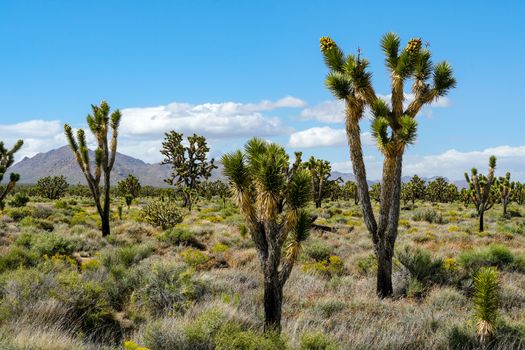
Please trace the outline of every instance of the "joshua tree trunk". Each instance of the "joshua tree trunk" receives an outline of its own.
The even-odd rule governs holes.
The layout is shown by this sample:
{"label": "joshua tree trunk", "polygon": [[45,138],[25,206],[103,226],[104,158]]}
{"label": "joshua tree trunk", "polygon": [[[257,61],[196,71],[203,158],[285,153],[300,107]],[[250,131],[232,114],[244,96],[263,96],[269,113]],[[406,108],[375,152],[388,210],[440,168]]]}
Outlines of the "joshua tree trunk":
{"label": "joshua tree trunk", "polygon": [[[366,178],[366,172],[363,157],[360,134],[359,119],[363,110],[362,108],[356,112],[353,111],[357,108],[347,108],[346,129],[348,142],[350,150],[350,156],[357,189],[357,196],[363,212],[363,217],[365,225],[370,233],[372,233],[374,244],[376,243],[375,233],[377,228],[375,220],[368,190],[368,184]],[[353,102],[347,101],[347,105]]]}
{"label": "joshua tree trunk", "polygon": [[484,230],[484,209],[482,205],[479,212],[479,232],[483,232]]}
{"label": "joshua tree trunk", "polygon": [[281,332],[281,316],[283,293],[283,289],[278,278],[273,276],[278,276],[278,273],[270,272],[271,271],[265,272],[264,281],[264,303],[265,323],[264,327],[265,331],[272,331]]}

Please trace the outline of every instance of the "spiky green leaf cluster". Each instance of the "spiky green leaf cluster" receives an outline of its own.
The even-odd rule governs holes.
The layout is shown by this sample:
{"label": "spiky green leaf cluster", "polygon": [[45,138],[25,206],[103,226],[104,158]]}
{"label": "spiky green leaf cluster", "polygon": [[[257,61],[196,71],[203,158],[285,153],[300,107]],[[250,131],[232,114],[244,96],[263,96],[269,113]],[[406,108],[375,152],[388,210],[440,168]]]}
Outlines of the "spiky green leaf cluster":
{"label": "spiky green leaf cluster", "polygon": [[477,322],[477,332],[483,342],[494,333],[499,315],[498,309],[499,305],[499,294],[500,286],[498,278],[498,272],[495,267],[482,267],[474,278],[474,292],[473,301],[475,306],[474,310],[475,310],[474,316]]}

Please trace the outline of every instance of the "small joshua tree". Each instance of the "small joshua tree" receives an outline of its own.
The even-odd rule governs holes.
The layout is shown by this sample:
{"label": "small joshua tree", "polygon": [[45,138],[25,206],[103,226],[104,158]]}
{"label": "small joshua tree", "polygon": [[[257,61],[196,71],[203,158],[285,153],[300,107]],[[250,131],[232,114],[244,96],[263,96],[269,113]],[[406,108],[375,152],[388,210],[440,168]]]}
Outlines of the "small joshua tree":
{"label": "small joshua tree", "polygon": [[[11,150],[6,149],[4,145],[3,141],[0,141],[0,184],[5,176],[7,170],[14,162],[14,154],[21,148],[23,144],[23,140],[18,140],[15,144]],[[20,174],[11,173],[9,182],[4,188],[0,187],[0,202],[4,202],[5,197],[13,190],[16,184],[20,178]]]}
{"label": "small joshua tree", "polygon": [[447,202],[447,195],[446,195],[448,183],[443,177],[438,177],[431,181],[428,185],[426,191],[427,199],[434,203],[434,202],[438,202],[443,203]]}
{"label": "small joshua tree", "polygon": [[503,207],[503,216],[506,217],[508,216],[507,209],[509,203],[512,197],[511,196],[514,189],[515,185],[514,183],[510,181],[511,174],[508,171],[504,177],[498,177],[496,184],[497,193]]}
{"label": "small joshua tree", "polygon": [[170,178],[163,180],[169,184],[178,187],[184,197],[183,206],[192,209],[192,198],[198,187],[202,179],[207,180],[211,175],[212,170],[216,168],[214,164],[214,159],[207,161],[207,155],[210,150],[204,137],[194,134],[186,139],[189,141],[187,146],[183,146],[183,134],[172,131],[165,134],[165,140],[162,144],[161,154],[166,157],[161,164],[170,164],[172,168],[172,173]]}
{"label": "small joshua tree", "polygon": [[480,338],[480,342],[483,344],[494,334],[498,317],[499,295],[499,289],[498,272],[495,267],[482,267],[474,278],[474,294],[473,299],[475,307],[475,311],[474,315],[477,323],[477,333]]}
{"label": "small joshua tree", "polygon": [[141,186],[140,181],[136,177],[131,174],[129,174],[126,178],[122,180],[117,183],[117,192],[119,196],[123,197],[129,210],[129,208],[133,200],[139,196],[141,192]]}
{"label": "small joshua tree", "polygon": [[[100,217],[102,226],[102,235],[107,237],[110,233],[110,175],[115,161],[117,145],[118,129],[120,123],[121,115],[120,110],[115,110],[110,115],[110,107],[106,101],[102,101],[100,106],[92,105],[92,114],[87,115],[87,123],[97,142],[97,148],[95,151],[95,169],[93,174],[91,171],[91,166],[85,133],[83,129],[79,129],[75,138],[72,128],[67,124],[64,125],[65,134],[69,144],[86,179]],[[102,192],[101,194],[100,182],[102,174],[104,178]],[[108,143],[108,132],[111,127],[112,133],[111,139]]]}
{"label": "small joshua tree", "polygon": [[523,205],[525,201],[525,187],[522,183],[518,182],[516,182],[514,186],[514,190],[512,191],[511,200],[516,201],[519,205]]}
{"label": "small joshua tree", "polygon": [[331,174],[331,166],[329,162],[325,160],[317,159],[315,157],[311,156],[309,160],[304,164],[305,167],[310,173],[312,180],[313,197],[316,208],[320,208],[323,200],[327,195],[326,186],[328,181]]}
{"label": "small joshua tree", "polygon": [[471,177],[465,172],[465,178],[469,185],[469,190],[472,203],[475,205],[479,218],[479,232],[484,232],[484,212],[492,208],[495,201],[492,185],[495,183],[494,172],[496,165],[496,156],[490,156],[489,163],[488,175],[486,176],[479,174],[476,168],[471,168]]}
{"label": "small joshua tree", "polygon": [[51,200],[55,200],[60,198],[64,196],[68,189],[69,185],[65,177],[63,175],[59,176],[49,176],[42,178],[37,181],[36,188],[37,193],[41,196]]}
{"label": "small joshua tree", "polygon": [[408,201],[409,200],[411,200],[413,207],[414,205],[416,200],[420,200],[424,199],[425,195],[426,188],[425,181],[417,175],[414,175],[411,179],[406,185],[405,189]]}
{"label": "small joshua tree", "polygon": [[311,179],[308,171],[298,168],[290,171],[289,158],[281,146],[253,138],[247,143],[243,152],[239,150],[223,156],[224,174],[229,182],[235,201],[246,221],[247,227],[255,245],[264,276],[264,294],[265,330],[273,330],[280,331],[281,313],[283,298],[283,288],[299,255],[301,244],[308,236],[312,219],[304,209],[311,197]]}

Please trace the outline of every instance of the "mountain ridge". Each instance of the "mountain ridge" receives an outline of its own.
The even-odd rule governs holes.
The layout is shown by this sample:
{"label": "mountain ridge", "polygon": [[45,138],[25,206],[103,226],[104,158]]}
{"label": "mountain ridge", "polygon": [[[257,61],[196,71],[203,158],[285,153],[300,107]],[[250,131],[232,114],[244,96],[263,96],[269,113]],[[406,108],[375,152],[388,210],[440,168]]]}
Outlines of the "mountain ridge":
{"label": "mountain ridge", "polygon": [[[8,172],[19,173],[21,177],[20,184],[34,184],[41,178],[47,176],[55,176],[64,175],[70,184],[87,184],[83,174],[79,167],[73,154],[69,147],[66,145],[59,148],[44,152],[39,153],[32,157],[25,157],[10,168]],[[130,174],[136,176],[143,185],[148,185],[158,187],[170,187],[163,180],[171,175],[171,167],[168,165],[163,165],[159,163],[148,163],[134,157],[117,152],[115,163],[111,176],[111,183],[114,184],[123,179]],[[338,171],[332,171],[330,178],[335,179],[340,178],[344,181],[355,181],[355,176],[351,173],[346,173]],[[217,179],[222,177],[222,167],[218,164],[218,168],[212,172],[211,179]],[[460,188],[466,186],[465,180],[451,181],[445,177],[446,182],[451,182],[455,184]],[[431,177],[420,177],[428,183],[439,176]],[[411,176],[403,176],[402,181],[404,184],[410,180]],[[381,182],[378,180],[368,180],[369,185]],[[90,150],[90,159],[94,160],[94,152]]]}

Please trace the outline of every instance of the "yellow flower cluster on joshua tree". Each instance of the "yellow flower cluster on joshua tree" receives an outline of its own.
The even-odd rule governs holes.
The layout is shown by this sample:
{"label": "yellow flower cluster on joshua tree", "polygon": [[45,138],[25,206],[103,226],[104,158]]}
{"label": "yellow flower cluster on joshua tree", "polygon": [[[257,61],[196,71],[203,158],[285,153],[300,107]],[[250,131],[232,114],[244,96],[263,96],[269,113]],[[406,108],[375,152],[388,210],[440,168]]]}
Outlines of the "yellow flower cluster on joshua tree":
{"label": "yellow flower cluster on joshua tree", "polygon": [[324,52],[328,51],[334,47],[335,47],[335,43],[330,37],[322,36],[320,40],[320,47],[322,52]]}
{"label": "yellow flower cluster on joshua tree", "polygon": [[413,39],[409,40],[406,48],[406,51],[410,53],[415,53],[419,52],[422,46],[422,42],[421,38],[411,38]]}

